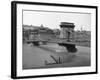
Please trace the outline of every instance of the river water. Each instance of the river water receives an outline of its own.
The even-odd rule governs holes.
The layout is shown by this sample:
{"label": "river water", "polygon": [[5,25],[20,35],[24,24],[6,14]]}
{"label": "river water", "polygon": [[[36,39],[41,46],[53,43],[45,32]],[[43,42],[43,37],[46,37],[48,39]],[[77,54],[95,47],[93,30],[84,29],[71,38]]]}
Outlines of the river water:
{"label": "river water", "polygon": [[[77,67],[90,66],[91,64],[91,59],[90,61],[91,57],[90,59],[91,56],[90,47],[86,47],[78,46],[75,47],[79,50],[75,53],[69,53],[65,48],[53,43],[53,44],[42,45],[38,47],[34,46],[30,44],[24,44],[23,47],[23,58],[22,56],[23,62],[22,60],[23,64],[23,69],[32,69],[41,68],[45,68],[60,67]],[[58,60],[58,64],[57,62]]]}

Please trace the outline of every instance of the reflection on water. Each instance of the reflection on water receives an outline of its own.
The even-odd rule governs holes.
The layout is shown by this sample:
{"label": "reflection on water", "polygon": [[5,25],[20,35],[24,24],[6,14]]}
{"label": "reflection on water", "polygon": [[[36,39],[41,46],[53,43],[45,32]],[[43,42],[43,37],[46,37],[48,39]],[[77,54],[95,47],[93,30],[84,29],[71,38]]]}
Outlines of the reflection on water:
{"label": "reflection on water", "polygon": [[[77,46],[78,51],[75,53],[70,53],[63,47],[61,47],[56,44],[54,44],[42,45],[38,47],[34,46],[31,46],[26,44],[24,45],[23,46],[23,69],[31,69],[40,68],[44,68],[59,67],[73,67],[84,66],[88,66],[92,65],[89,63],[91,63],[90,52],[90,48],[88,47],[83,47]],[[51,65],[46,65],[46,64],[50,64]]]}
{"label": "reflection on water", "polygon": [[[74,53],[68,52],[65,47],[61,46],[60,46],[58,44],[54,44],[50,45],[49,46],[47,45],[43,45],[40,47],[39,48],[52,52],[53,53],[49,56],[52,60],[53,61],[45,60],[47,64],[52,64],[56,63],[56,64],[67,63],[71,62],[76,58],[76,54]],[[53,57],[54,58],[51,57],[52,55]],[[60,63],[59,61],[60,58]],[[56,62],[58,61],[59,63]]]}

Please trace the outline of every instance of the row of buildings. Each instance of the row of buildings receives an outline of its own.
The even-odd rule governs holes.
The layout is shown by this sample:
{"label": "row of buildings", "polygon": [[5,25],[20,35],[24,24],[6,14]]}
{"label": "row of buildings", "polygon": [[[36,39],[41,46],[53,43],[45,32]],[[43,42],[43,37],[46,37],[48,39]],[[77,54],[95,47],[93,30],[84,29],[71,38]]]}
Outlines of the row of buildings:
{"label": "row of buildings", "polygon": [[39,26],[35,26],[29,25],[31,26],[27,25],[23,25],[23,39],[26,40],[34,40],[32,39],[36,40],[35,39],[39,40],[37,39],[42,40],[50,40],[56,38],[56,36],[55,32],[51,29],[47,28],[49,27],[44,27],[43,25]]}
{"label": "row of buildings", "polygon": [[58,29],[51,29],[47,27],[42,26],[44,25],[39,26],[27,25],[23,25],[23,41],[30,40],[34,40],[32,39],[37,40],[44,40],[48,41],[51,40],[55,40],[59,38],[66,39],[68,41],[74,41],[72,40],[81,41],[90,41],[91,37],[91,32],[89,31],[74,31],[74,29],[75,25],[73,23],[65,22],[61,22],[61,24],[59,25],[61,29],[60,30]]}

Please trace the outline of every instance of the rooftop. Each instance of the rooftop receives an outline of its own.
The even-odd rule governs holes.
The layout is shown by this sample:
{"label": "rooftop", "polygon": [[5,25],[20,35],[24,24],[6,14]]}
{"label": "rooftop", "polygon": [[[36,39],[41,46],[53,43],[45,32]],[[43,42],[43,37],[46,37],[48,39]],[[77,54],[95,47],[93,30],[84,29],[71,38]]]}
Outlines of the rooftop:
{"label": "rooftop", "polygon": [[65,27],[70,28],[74,28],[75,27],[74,23],[66,22],[61,22],[60,27],[63,28],[67,28]]}

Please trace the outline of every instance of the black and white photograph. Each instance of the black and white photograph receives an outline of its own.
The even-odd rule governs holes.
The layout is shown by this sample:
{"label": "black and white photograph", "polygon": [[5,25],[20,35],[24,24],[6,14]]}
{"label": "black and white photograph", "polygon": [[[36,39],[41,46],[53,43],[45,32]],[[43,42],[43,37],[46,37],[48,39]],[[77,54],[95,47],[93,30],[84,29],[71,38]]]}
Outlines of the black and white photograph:
{"label": "black and white photograph", "polygon": [[91,45],[90,47],[91,39],[91,14],[87,13],[74,13],[68,12],[42,11],[23,10],[23,26],[22,24],[23,32],[23,45],[22,43],[23,48],[22,53],[23,63],[23,69],[28,69],[43,68],[47,68],[66,67],[76,67],[87,66],[91,66],[91,62],[90,58],[91,54]]}
{"label": "black and white photograph", "polygon": [[[16,39],[17,43],[16,44],[17,49],[18,50],[14,49],[16,52],[17,50],[16,55],[12,53],[12,57],[13,56],[15,55],[15,59],[13,58],[15,61],[17,66],[14,66],[13,71],[14,69],[17,73],[14,74],[18,77],[36,76],[55,75],[66,74],[91,73],[96,73],[96,59],[97,55],[96,48],[96,30],[97,24],[96,26],[97,21],[96,17],[97,15],[96,13],[97,7],[95,6],[67,5],[39,3],[25,3],[15,2],[16,4],[16,9],[14,13],[13,14],[17,16],[13,18],[13,21],[16,17],[15,24],[12,20],[14,26],[16,26],[16,29],[14,33],[16,33]],[[13,61],[14,65],[16,64]],[[12,5],[15,6],[15,4]],[[14,12],[14,7],[13,10]]]}

